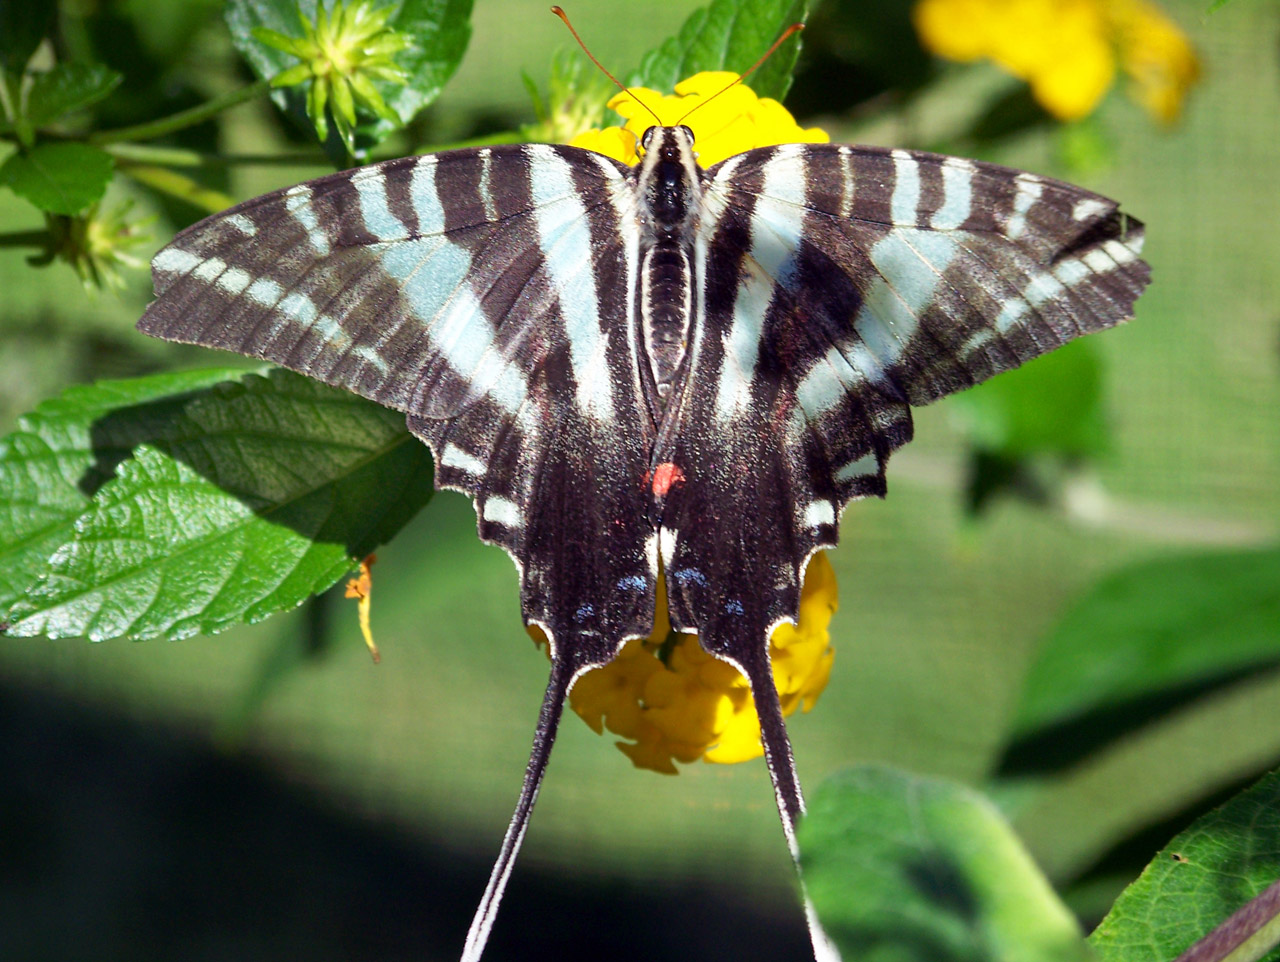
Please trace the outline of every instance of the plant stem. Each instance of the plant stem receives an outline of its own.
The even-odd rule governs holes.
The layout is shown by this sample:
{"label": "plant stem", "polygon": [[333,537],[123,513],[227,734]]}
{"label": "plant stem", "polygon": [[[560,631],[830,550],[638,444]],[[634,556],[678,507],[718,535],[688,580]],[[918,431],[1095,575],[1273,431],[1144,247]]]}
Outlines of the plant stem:
{"label": "plant stem", "polygon": [[163,167],[144,165],[136,165],[126,168],[125,173],[138,182],[186,202],[208,213],[216,213],[232,206],[234,202],[230,197],[220,192],[200,185],[185,175]]}
{"label": "plant stem", "polygon": [[198,124],[229,108],[264,95],[271,89],[267,80],[260,80],[214,98],[202,104],[160,119],[113,130],[101,131],[92,134],[87,138],[90,143],[98,145],[114,144],[123,141],[148,140]]}
{"label": "plant stem", "polygon": [[264,166],[329,166],[322,155],[317,152],[299,152],[275,154],[211,154],[183,148],[162,147],[131,143],[108,144],[103,148],[123,166],[138,164],[178,167],[214,167],[259,165]]}
{"label": "plant stem", "polygon": [[44,247],[48,242],[50,234],[45,230],[33,230],[0,234],[0,248],[33,247]]}

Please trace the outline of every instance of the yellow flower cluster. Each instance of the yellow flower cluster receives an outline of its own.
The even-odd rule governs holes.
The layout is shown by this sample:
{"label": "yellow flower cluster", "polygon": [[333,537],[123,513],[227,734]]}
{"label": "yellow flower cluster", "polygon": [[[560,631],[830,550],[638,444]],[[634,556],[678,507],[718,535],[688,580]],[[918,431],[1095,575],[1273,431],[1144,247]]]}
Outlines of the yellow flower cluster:
{"label": "yellow flower cluster", "polygon": [[1062,120],[1078,120],[1093,111],[1114,82],[1118,67],[1130,78],[1132,97],[1158,119],[1170,123],[1178,118],[1187,92],[1199,77],[1199,64],[1190,40],[1151,0],[919,0],[912,12],[915,25],[923,44],[937,55],[964,62],[988,58],[1029,83],[1034,97],[1052,114]]}
{"label": "yellow flower cluster", "polygon": [[[694,635],[672,633],[669,623],[664,586],[660,578],[654,630],[648,638],[629,641],[615,660],[580,677],[570,693],[570,707],[599,734],[607,730],[627,740],[616,743],[636,766],[675,775],[675,761],[687,763],[702,758],[719,764],[745,761],[762,755],[759,722],[747,681],[734,667],[704,652]],[[828,682],[834,654],[829,642],[828,626],[838,604],[835,575],[823,552],[809,562],[802,589],[798,625],[779,625],[770,639],[770,659],[784,714],[811,709]],[[529,632],[540,645],[546,638],[535,626]]]}
{"label": "yellow flower cluster", "polygon": [[[637,143],[648,126],[686,123],[695,133],[695,149],[700,166],[709,167],[734,155],[753,148],[788,143],[827,143],[830,138],[823,129],[800,129],[790,113],[776,100],[758,97],[746,84],[739,83],[730,87],[739,76],[731,71],[700,72],[677,84],[674,95],[663,95],[651,89],[640,87],[616,94],[607,105],[627,120],[625,126],[589,130],[571,139],[569,144],[604,154],[631,165],[638,163]],[[690,115],[691,110],[717,93],[714,100]]]}

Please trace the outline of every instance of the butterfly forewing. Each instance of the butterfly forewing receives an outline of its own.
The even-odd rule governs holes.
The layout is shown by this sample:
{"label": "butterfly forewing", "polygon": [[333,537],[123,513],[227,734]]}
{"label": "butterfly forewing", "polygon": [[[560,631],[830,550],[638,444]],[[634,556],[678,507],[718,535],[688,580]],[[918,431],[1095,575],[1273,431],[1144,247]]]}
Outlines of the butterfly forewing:
{"label": "butterfly forewing", "polygon": [[475,497],[482,536],[509,549],[522,569],[525,617],[546,626],[560,643],[568,633],[605,640],[592,656],[605,661],[627,635],[647,634],[652,624],[656,558],[647,517],[634,503],[648,460],[654,424],[640,401],[633,289],[638,245],[635,205],[623,179],[626,168],[599,155],[541,145],[519,145],[407,158],[331,176],[259,198],[186,230],[154,259],[157,298],[138,326],[148,333],[265,358],[407,412],[412,430],[433,446],[440,483]]}

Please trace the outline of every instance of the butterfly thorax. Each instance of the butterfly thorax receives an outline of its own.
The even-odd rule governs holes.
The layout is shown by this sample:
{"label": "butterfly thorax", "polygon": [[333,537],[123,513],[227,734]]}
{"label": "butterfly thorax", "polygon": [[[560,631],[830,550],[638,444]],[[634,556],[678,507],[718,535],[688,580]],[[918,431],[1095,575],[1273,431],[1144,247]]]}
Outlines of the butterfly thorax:
{"label": "butterfly thorax", "polygon": [[642,320],[645,351],[659,401],[665,402],[686,351],[692,307],[692,248],[702,190],[701,175],[694,158],[692,132],[686,127],[649,127],[641,141],[645,154],[637,170],[636,179],[642,229],[641,248],[642,256],[639,313]]}

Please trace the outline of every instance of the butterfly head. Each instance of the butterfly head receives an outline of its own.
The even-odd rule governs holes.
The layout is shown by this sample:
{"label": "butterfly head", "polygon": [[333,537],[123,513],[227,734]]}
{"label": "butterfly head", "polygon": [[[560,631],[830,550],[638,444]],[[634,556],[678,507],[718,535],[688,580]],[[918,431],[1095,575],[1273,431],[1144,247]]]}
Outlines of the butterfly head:
{"label": "butterfly head", "polygon": [[669,235],[682,232],[687,229],[696,210],[701,178],[693,149],[694,137],[692,129],[685,125],[649,127],[641,137],[639,146],[643,154],[637,175],[647,211],[658,233]]}
{"label": "butterfly head", "polygon": [[683,149],[691,151],[695,140],[693,129],[683,124],[675,126],[651,126],[646,129],[639,140],[639,149],[647,154],[656,149],[665,155],[662,160],[678,160],[683,140]]}

